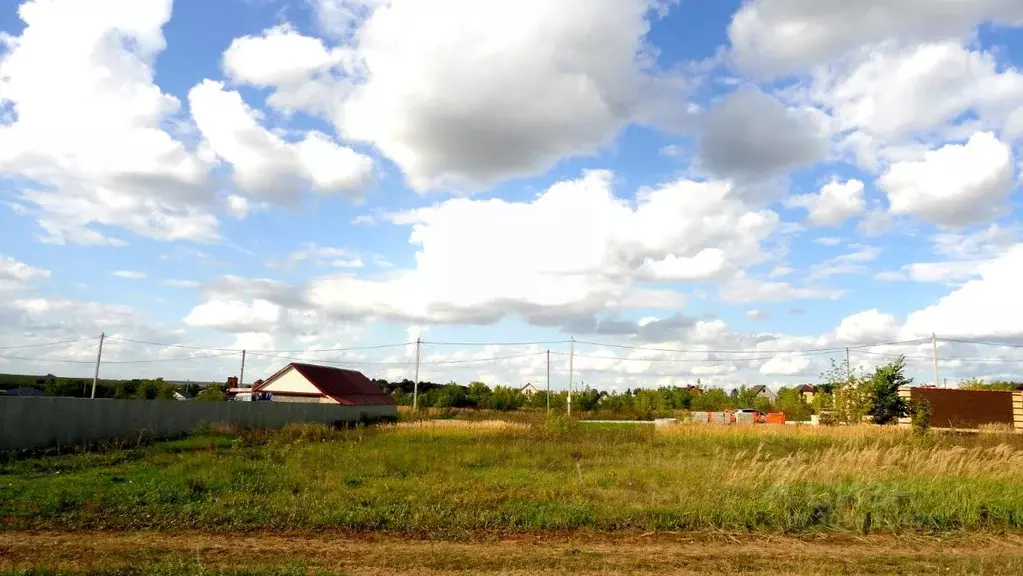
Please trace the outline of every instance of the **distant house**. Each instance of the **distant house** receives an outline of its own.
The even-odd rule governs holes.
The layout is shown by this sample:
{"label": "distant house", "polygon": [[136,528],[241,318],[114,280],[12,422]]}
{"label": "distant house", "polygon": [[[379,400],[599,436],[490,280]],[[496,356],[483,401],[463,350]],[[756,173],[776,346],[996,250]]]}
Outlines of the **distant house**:
{"label": "distant house", "polygon": [[530,383],[527,383],[526,385],[519,389],[519,392],[528,398],[540,391]]}
{"label": "distant house", "polygon": [[262,398],[275,402],[289,402],[335,404],[350,406],[396,406],[395,400],[359,371],[301,363],[290,363],[258,385],[252,388],[251,392]]}
{"label": "distant house", "polygon": [[816,387],[810,384],[804,384],[796,387],[796,391],[800,394],[804,401],[809,404],[812,403],[816,395],[817,391]]}
{"label": "distant house", "polygon": [[4,395],[8,396],[31,397],[45,396],[44,392],[36,388],[27,386],[25,387],[15,388],[7,390]]}
{"label": "distant house", "polygon": [[751,390],[755,391],[757,395],[756,397],[766,399],[773,403],[776,399],[776,394],[772,391],[765,385],[756,385],[751,388]]}
{"label": "distant house", "polygon": [[183,401],[191,400],[193,398],[185,392],[179,391],[175,391],[173,394],[173,399]]}

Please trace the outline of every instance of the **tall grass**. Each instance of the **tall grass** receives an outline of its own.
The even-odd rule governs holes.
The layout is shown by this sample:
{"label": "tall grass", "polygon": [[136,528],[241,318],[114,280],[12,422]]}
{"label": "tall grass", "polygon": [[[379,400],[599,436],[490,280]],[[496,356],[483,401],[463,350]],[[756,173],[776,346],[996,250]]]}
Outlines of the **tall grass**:
{"label": "tall grass", "polygon": [[418,421],[349,430],[300,425],[273,432],[209,430],[205,435],[108,454],[85,454],[19,461],[0,467],[0,528],[84,528],[325,529],[380,530],[429,536],[456,537],[491,531],[518,532],[561,530],[730,530],[780,532],[835,530],[848,532],[903,531],[1023,530],[1023,437],[1011,434],[936,435],[920,438],[898,428],[682,425],[665,428],[624,425],[591,426],[559,418],[533,424],[492,420],[471,422],[455,420]]}

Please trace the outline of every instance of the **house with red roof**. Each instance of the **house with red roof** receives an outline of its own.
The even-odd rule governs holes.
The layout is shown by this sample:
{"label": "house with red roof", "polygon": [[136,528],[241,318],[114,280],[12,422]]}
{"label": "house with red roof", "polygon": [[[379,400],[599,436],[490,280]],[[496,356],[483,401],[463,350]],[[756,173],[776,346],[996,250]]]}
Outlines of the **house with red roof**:
{"label": "house with red roof", "polygon": [[265,380],[256,384],[252,389],[253,393],[274,402],[296,402],[330,404],[337,404],[347,406],[394,406],[396,411],[396,401],[359,371],[302,363],[290,363]]}

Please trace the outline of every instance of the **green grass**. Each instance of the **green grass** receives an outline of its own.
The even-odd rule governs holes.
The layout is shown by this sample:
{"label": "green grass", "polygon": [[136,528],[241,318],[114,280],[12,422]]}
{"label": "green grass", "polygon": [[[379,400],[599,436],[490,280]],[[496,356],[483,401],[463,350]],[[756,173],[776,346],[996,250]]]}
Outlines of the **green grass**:
{"label": "green grass", "polygon": [[213,433],[126,450],[19,460],[0,465],[0,529],[376,530],[455,539],[488,532],[720,530],[783,533],[834,531],[849,533],[1019,531],[1023,526],[1023,437],[1010,434],[942,435],[917,440],[901,430],[862,428],[832,430],[759,427],[682,426],[666,433],[648,425],[581,426],[563,422],[546,425],[448,422],[445,426],[428,423],[343,431],[301,426],[270,433]]}

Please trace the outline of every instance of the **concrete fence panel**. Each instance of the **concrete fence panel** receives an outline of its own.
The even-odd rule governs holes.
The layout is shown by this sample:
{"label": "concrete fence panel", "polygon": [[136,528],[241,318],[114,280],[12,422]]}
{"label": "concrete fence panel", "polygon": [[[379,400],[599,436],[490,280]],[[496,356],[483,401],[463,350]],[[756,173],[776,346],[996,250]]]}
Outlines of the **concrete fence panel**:
{"label": "concrete fence panel", "polygon": [[742,412],[736,414],[736,423],[743,424],[752,424],[756,422],[754,414],[750,413],[740,413]]}
{"label": "concrete fence panel", "polygon": [[221,424],[252,428],[278,428],[291,423],[317,423],[356,422],[361,420],[397,416],[396,406],[344,406],[324,404],[259,402],[197,402],[29,397],[0,398],[0,451],[22,450],[88,443],[117,438],[131,438],[143,434],[158,438],[168,438],[190,432],[202,424]]}

